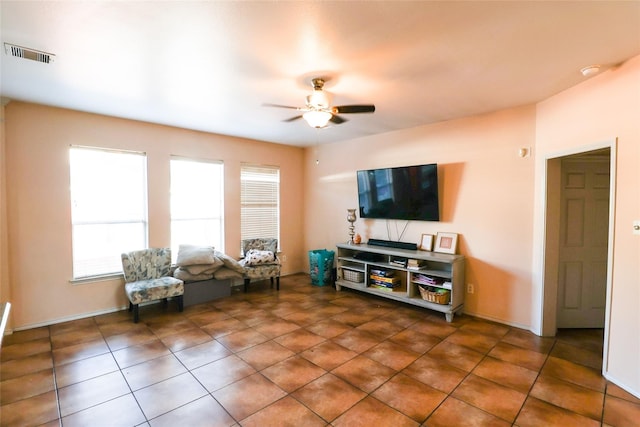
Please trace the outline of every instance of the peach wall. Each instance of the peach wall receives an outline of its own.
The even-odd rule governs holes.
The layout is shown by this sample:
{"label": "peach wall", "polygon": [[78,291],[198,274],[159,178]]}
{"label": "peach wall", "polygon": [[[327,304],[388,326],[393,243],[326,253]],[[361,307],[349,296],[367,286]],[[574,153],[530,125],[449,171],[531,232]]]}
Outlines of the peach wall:
{"label": "peach wall", "polygon": [[225,252],[236,257],[240,254],[240,162],[280,166],[281,173],[281,247],[288,260],[283,266],[283,274],[303,271],[302,220],[298,212],[302,196],[303,152],[301,148],[222,136],[11,101],[6,107],[6,164],[9,273],[10,292],[13,304],[13,328],[24,328],[116,309],[126,305],[122,278],[84,284],[72,284],[68,149],[72,144],[147,152],[148,171],[149,246],[166,246],[170,245],[169,186],[169,160],[171,155],[225,161]]}
{"label": "peach wall", "polygon": [[[8,265],[8,249],[7,226],[6,182],[5,175],[6,175],[5,138],[5,112],[4,101],[0,105],[0,304],[11,301],[11,296],[9,284]],[[11,316],[8,318],[7,330],[12,329],[12,321]]]}
{"label": "peach wall", "polygon": [[[608,358],[605,362],[605,375],[635,395],[640,395],[640,236],[632,234],[632,222],[640,218],[640,57],[636,57],[619,66],[539,104],[537,108],[536,147],[537,152],[536,167],[535,233],[536,237],[535,247],[536,267],[542,265],[542,246],[539,242],[544,232],[544,190],[545,160],[567,151],[579,151],[604,142],[617,140],[615,213],[611,297],[611,306],[608,335],[609,343]],[[544,284],[539,277],[535,282],[533,302],[534,325],[541,330],[542,318],[542,309],[539,304]]]}
{"label": "peach wall", "polygon": [[[535,132],[535,108],[530,106],[374,136],[307,149],[305,161],[306,176],[305,189],[305,245],[308,249],[335,248],[335,243],[348,241],[346,208],[358,208],[356,170],[428,163],[438,163],[441,209],[441,222],[365,220],[359,218],[354,225],[365,241],[372,238],[418,242],[423,233],[452,232],[459,233],[459,253],[466,256],[466,282],[475,284],[475,293],[466,295],[465,312],[496,321],[529,328],[531,316],[530,310],[533,208],[533,157],[520,158],[517,151],[523,147],[533,147]],[[340,132],[338,127],[326,131]],[[406,232],[399,238],[406,224]]]}
{"label": "peach wall", "polygon": [[[21,327],[112,309],[124,304],[120,280],[73,286],[68,282],[71,273],[67,149],[69,144],[99,145],[149,152],[150,244],[168,244],[167,158],[172,154],[225,160],[226,204],[225,242],[227,254],[239,250],[239,169],[241,161],[280,165],[283,185],[282,230],[283,249],[289,260],[284,272],[307,271],[307,249],[335,248],[335,243],[347,240],[346,208],[357,207],[355,170],[433,162],[439,163],[442,222],[410,222],[400,240],[417,243],[422,233],[460,232],[459,252],[467,256],[467,283],[474,283],[477,293],[466,296],[465,312],[541,332],[544,234],[544,167],[546,159],[567,150],[577,150],[617,138],[617,183],[610,343],[606,375],[627,390],[640,396],[640,239],[631,234],[631,220],[640,219],[640,120],[640,56],[537,105],[332,144],[323,144],[306,150],[13,102],[6,107],[5,135],[8,233],[8,263],[0,263],[0,279],[9,272],[10,288],[2,282],[2,299],[8,290],[14,302],[14,326]],[[406,223],[358,219],[355,230],[367,238],[398,239]],[[522,159],[516,154],[521,147],[533,147],[533,156]],[[338,126],[324,132],[340,132]]]}
{"label": "peach wall", "polygon": [[[417,242],[422,233],[445,231],[460,233],[460,253],[466,256],[467,283],[475,284],[476,294],[466,294],[465,311],[470,314],[526,328],[542,335],[543,265],[545,227],[554,225],[545,223],[545,161],[562,153],[585,151],[617,139],[616,156],[617,190],[615,201],[612,296],[605,374],[610,379],[635,395],[640,397],[640,237],[632,234],[632,221],[640,218],[640,56],[533,107],[525,107],[469,118],[315,147],[305,150],[305,249],[334,248],[336,242],[348,240],[346,209],[357,207],[356,170],[361,169],[435,162],[439,163],[442,222],[410,222],[401,241]],[[366,240],[371,237],[398,241],[406,222],[357,219],[356,230]],[[532,147],[532,156],[522,159],[515,154],[520,147]]]}

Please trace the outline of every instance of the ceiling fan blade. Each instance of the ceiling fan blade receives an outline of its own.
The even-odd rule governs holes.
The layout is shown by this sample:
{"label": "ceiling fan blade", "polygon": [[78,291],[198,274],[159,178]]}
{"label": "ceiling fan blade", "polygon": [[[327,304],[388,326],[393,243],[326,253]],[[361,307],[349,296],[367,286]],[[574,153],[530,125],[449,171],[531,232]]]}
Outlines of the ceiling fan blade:
{"label": "ceiling fan blade", "polygon": [[375,110],[375,105],[345,105],[343,106],[337,106],[333,107],[333,111],[339,114],[360,113],[373,113]]}
{"label": "ceiling fan blade", "polygon": [[284,105],[268,103],[263,103],[262,106],[273,107],[282,108],[299,110],[301,108],[297,107]]}
{"label": "ceiling fan blade", "polygon": [[336,115],[332,115],[331,119],[329,121],[335,124],[340,124],[347,121],[348,120]]}
{"label": "ceiling fan blade", "polygon": [[283,122],[291,122],[299,119],[303,117],[302,115],[297,115],[299,116],[296,116],[283,120]]}

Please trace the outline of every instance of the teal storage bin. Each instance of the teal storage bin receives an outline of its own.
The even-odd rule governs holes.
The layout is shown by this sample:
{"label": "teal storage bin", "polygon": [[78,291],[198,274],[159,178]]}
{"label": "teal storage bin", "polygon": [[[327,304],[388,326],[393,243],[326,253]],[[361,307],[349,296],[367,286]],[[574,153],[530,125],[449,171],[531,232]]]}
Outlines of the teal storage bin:
{"label": "teal storage bin", "polygon": [[308,251],[309,253],[310,275],[312,285],[320,286],[331,285],[332,283],[332,277],[334,258],[335,252],[330,250],[322,249]]}

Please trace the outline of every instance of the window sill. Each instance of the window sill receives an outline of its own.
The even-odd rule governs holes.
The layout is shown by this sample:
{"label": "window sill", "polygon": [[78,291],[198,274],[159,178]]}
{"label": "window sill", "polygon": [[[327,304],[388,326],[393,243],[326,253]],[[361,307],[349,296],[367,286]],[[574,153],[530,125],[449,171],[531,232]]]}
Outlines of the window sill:
{"label": "window sill", "polygon": [[102,275],[96,276],[92,276],[80,278],[75,278],[70,280],[71,285],[82,285],[91,283],[109,281],[117,279],[123,279],[123,273],[113,273],[111,274]]}

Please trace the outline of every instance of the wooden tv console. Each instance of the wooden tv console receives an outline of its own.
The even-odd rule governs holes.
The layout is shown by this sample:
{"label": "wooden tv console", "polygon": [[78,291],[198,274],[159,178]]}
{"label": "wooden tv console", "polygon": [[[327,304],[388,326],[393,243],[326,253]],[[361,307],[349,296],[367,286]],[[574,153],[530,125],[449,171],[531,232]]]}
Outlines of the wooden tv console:
{"label": "wooden tv console", "polygon": [[[336,285],[338,291],[344,287],[411,304],[444,313],[447,321],[451,322],[455,313],[462,310],[464,302],[464,256],[438,253],[434,252],[393,248],[363,244],[346,244],[337,244],[337,268],[338,274]],[[423,298],[418,288],[419,284],[424,282],[425,277],[434,279],[437,283],[431,287],[450,290],[450,299],[448,304],[442,304],[428,301]],[[395,287],[387,289],[375,286],[372,271],[376,272],[383,271],[388,272],[389,276],[394,277]],[[418,269],[406,267],[402,261],[416,260],[422,264]]]}

